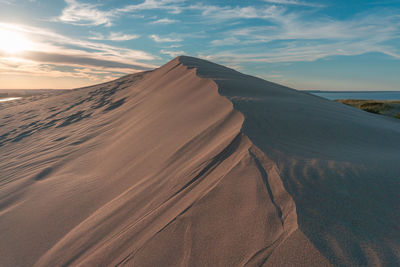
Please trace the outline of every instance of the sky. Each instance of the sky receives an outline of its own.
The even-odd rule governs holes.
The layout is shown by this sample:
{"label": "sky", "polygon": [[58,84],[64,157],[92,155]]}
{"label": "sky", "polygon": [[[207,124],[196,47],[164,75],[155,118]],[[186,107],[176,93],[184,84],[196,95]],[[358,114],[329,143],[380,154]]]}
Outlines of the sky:
{"label": "sky", "polygon": [[128,74],[155,68],[164,64],[179,55],[188,55],[205,59],[233,68],[241,72],[301,90],[400,90],[400,0],[297,0],[221,1],[157,0],[0,0],[0,89],[68,89],[105,82]]}

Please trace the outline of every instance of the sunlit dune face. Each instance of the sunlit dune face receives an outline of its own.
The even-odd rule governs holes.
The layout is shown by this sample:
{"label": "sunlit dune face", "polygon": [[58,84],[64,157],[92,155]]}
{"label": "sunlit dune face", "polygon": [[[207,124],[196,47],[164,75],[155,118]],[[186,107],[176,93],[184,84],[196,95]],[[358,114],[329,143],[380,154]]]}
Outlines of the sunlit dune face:
{"label": "sunlit dune face", "polygon": [[24,36],[20,33],[16,31],[12,31],[7,29],[0,29],[0,51],[2,51],[8,54],[10,54],[14,55],[30,49],[31,44],[30,41]]}

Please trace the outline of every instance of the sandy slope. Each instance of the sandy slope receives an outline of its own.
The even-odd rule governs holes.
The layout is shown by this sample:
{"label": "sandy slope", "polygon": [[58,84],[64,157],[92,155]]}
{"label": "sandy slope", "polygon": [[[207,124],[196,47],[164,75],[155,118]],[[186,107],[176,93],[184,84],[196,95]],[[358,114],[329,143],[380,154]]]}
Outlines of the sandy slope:
{"label": "sandy slope", "polygon": [[114,82],[76,90],[49,98],[7,107],[0,112],[0,265],[8,266],[111,265],[125,264],[139,266],[210,266],[343,265],[399,264],[399,223],[400,125],[395,119],[384,118],[261,80],[199,59],[180,57],[153,71],[124,77]]}

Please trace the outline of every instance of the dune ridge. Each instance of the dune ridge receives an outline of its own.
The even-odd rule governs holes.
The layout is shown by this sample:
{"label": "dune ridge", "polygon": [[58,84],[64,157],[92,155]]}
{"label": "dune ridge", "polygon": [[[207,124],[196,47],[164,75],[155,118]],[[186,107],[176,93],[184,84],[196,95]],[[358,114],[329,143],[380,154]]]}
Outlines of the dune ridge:
{"label": "dune ridge", "polygon": [[[182,56],[153,71],[127,76],[110,83],[79,89],[46,99],[7,108],[0,112],[0,159],[1,179],[0,194],[1,260],[3,265],[38,266],[78,265],[193,266],[262,266],[291,265],[304,266],[397,264],[399,260],[398,198],[396,188],[398,177],[399,124],[393,120],[382,118],[231,70],[207,61]],[[378,161],[371,153],[380,153]]]}
{"label": "dune ridge", "polygon": [[217,83],[220,93],[232,101],[236,110],[244,114],[245,119],[242,131],[270,158],[277,164],[286,189],[295,201],[299,228],[324,256],[334,265],[353,265],[357,266],[380,265],[390,266],[399,264],[400,235],[398,226],[399,218],[399,192],[400,162],[398,134],[400,130],[397,120],[383,118],[298,91],[235,71],[222,66],[188,57],[184,57],[180,60],[192,68],[197,68],[199,76],[212,79]]}

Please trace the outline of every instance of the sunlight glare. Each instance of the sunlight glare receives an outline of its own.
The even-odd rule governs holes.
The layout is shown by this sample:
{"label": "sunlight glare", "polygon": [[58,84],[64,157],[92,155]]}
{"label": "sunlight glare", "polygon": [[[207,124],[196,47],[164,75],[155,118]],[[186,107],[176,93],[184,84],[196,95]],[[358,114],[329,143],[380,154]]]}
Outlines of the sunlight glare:
{"label": "sunlight glare", "polygon": [[24,37],[21,33],[14,31],[13,31],[6,29],[0,29],[0,50],[8,54],[17,54],[30,49],[30,44],[29,40]]}

